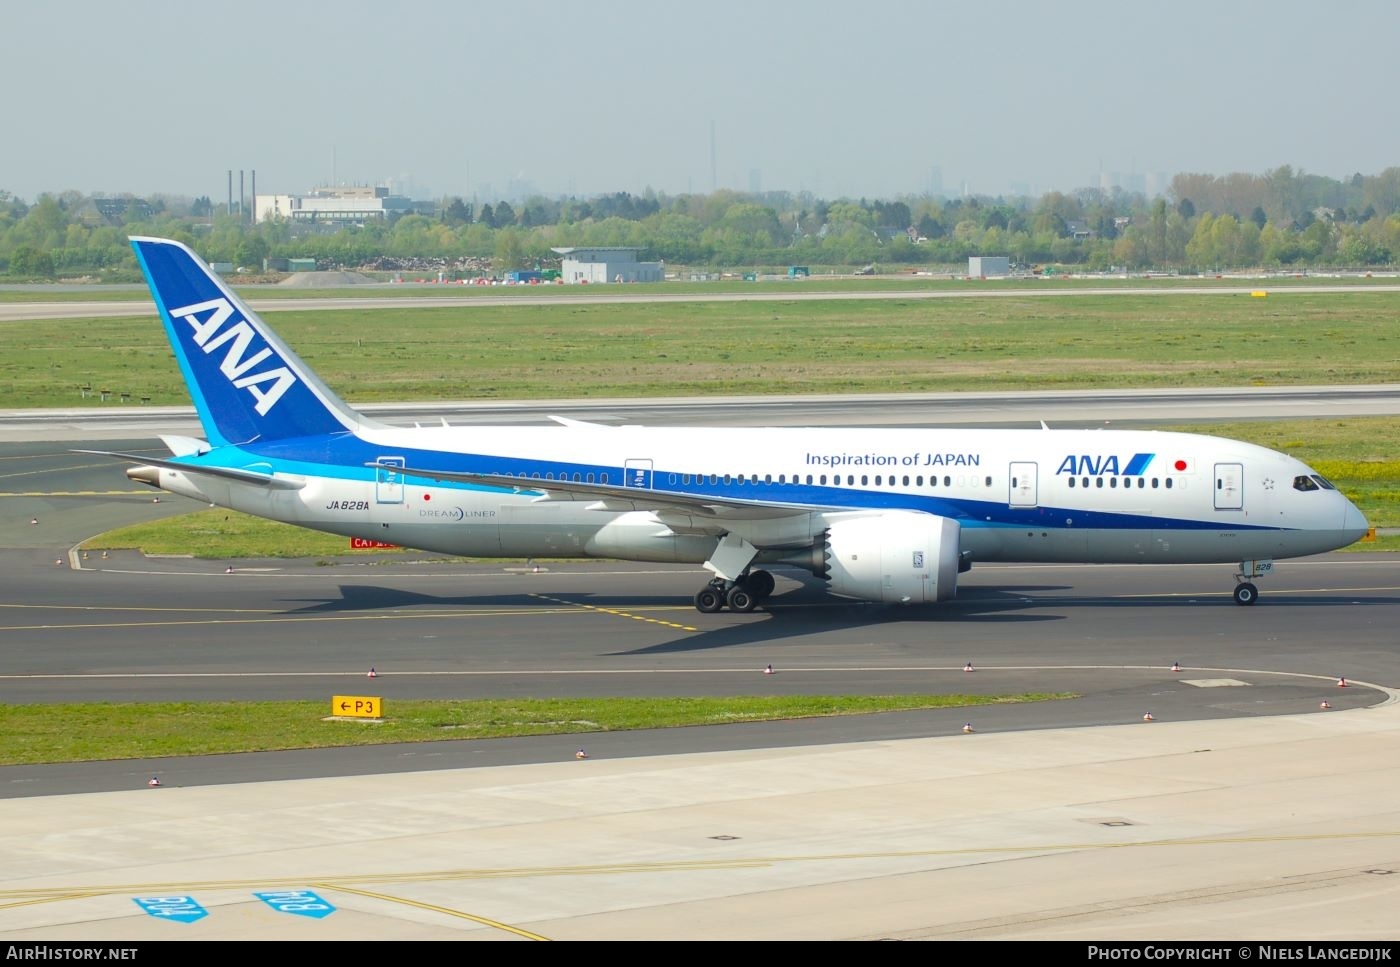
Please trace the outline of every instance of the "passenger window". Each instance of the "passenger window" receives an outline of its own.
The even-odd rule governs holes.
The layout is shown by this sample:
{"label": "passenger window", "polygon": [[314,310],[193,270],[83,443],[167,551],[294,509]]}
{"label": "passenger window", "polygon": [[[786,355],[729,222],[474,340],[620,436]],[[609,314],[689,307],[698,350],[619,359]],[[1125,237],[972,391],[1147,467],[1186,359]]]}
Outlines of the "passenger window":
{"label": "passenger window", "polygon": [[1165,481],[1165,489],[1173,489],[1173,478],[1168,477]]}

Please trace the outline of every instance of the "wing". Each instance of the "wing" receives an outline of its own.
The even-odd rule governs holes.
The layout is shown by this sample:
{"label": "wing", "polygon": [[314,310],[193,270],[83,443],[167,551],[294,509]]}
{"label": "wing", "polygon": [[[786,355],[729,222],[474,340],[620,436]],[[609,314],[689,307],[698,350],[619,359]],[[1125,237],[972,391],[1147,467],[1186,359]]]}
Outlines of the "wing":
{"label": "wing", "polygon": [[821,510],[840,510],[838,507],[691,494],[672,491],[560,480],[554,481],[497,474],[437,470],[373,463],[367,465],[411,476],[505,488],[521,493],[536,493],[538,501],[587,501],[591,510],[622,512],[633,510],[676,511],[705,516],[718,520],[767,519],[798,516]]}

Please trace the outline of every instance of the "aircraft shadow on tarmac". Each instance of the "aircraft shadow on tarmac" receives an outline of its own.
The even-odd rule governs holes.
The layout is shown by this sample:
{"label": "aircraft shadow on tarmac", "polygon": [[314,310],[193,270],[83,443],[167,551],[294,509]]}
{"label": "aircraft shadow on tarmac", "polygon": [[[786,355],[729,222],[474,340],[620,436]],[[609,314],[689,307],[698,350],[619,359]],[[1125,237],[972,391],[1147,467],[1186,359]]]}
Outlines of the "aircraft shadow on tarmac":
{"label": "aircraft shadow on tarmac", "polygon": [[[723,611],[716,617],[731,621],[723,627],[687,632],[670,640],[609,653],[615,656],[694,652],[763,643],[833,630],[904,623],[935,625],[1042,622],[1067,620],[1069,607],[1102,609],[1239,608],[1228,594],[1166,595],[1159,594],[1064,598],[1074,587],[1061,584],[1031,584],[960,588],[956,600],[932,605],[910,606],[847,601],[829,596],[818,581],[793,579],[794,587],[780,590],[755,611],[737,616]],[[408,609],[505,608],[524,610],[556,608],[561,604],[623,612],[689,607],[689,599],[673,595],[564,593],[546,595],[523,593],[435,595],[394,587],[347,583],[339,585],[339,597],[307,601],[288,610],[288,614],[325,614]],[[1397,596],[1356,596],[1344,593],[1277,594],[1258,606],[1285,608],[1370,605],[1394,606]],[[688,615],[682,621],[699,620]]]}

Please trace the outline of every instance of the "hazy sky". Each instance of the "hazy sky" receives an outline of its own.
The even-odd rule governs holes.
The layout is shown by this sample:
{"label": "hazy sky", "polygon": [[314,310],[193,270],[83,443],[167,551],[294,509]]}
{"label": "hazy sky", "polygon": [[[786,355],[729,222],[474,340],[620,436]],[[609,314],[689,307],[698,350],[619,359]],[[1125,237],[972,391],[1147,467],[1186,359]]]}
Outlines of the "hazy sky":
{"label": "hazy sky", "polygon": [[1065,190],[1100,184],[1100,174],[1259,173],[1284,165],[1337,179],[1400,165],[1395,99],[1400,89],[1400,1],[1178,0],[1149,4],[1127,0],[949,0],[702,0],[533,0],[529,3],[426,0],[399,5],[359,0],[238,0],[227,4],[188,0],[13,0],[1,6],[0,188],[30,201],[46,191],[227,196],[230,168],[264,193],[300,193],[324,184],[390,184],[418,199],[454,195],[490,202],[526,190],[587,196],[614,191],[809,190],[823,197],[891,198],[938,188],[984,194]]}

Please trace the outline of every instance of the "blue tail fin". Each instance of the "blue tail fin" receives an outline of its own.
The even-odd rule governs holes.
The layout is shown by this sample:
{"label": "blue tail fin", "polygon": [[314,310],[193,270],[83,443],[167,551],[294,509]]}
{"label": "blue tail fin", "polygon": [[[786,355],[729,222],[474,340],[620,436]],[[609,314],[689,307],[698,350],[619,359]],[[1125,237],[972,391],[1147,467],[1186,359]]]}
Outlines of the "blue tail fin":
{"label": "blue tail fin", "polygon": [[332,392],[222,281],[193,251],[181,242],[134,236],[130,240],[162,318],[206,435],[214,445],[243,444],[349,431],[367,422]]}

